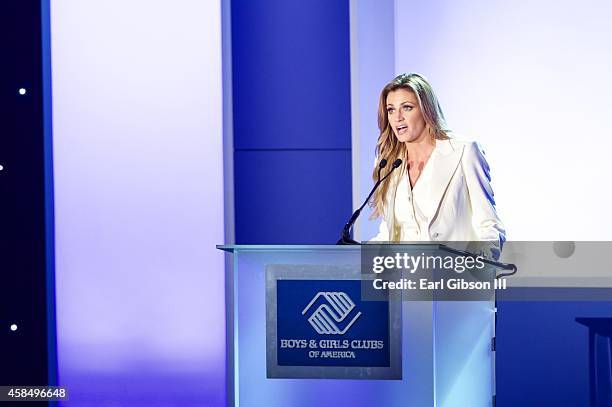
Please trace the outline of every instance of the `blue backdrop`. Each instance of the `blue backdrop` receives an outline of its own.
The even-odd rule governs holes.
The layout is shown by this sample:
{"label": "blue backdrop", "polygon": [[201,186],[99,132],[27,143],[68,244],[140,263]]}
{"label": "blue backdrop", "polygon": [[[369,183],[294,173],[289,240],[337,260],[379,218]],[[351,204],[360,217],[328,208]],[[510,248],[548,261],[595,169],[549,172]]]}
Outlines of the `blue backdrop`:
{"label": "blue backdrop", "polygon": [[232,58],[235,200],[235,222],[236,244],[334,243],[345,220],[351,215],[351,159],[349,1],[333,2],[322,0],[303,2],[288,2],[280,0],[237,0],[232,2]]}

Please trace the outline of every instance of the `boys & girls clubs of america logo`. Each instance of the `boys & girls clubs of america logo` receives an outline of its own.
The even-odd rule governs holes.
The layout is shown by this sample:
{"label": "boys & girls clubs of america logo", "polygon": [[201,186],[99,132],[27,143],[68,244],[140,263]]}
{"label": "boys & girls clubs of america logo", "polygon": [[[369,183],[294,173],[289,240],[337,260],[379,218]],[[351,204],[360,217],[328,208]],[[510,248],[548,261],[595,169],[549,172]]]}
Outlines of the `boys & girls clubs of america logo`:
{"label": "boys & girls clubs of america logo", "polygon": [[343,335],[352,327],[361,315],[361,312],[356,311],[356,306],[350,297],[344,292],[318,292],[303,310],[301,315],[305,315],[311,311],[308,321],[312,327],[318,334],[327,335]]}

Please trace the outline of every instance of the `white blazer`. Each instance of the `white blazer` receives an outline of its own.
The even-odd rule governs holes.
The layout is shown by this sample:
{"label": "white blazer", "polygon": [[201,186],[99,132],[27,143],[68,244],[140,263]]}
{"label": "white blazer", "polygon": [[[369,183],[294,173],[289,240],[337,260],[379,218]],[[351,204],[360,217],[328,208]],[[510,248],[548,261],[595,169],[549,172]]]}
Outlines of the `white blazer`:
{"label": "white blazer", "polygon": [[[487,241],[491,242],[489,252],[485,255],[498,259],[501,246],[505,240],[505,229],[496,212],[493,191],[490,184],[490,168],[478,143],[471,141],[463,141],[452,138],[448,140],[436,140],[436,147],[427,165],[432,165],[429,186],[421,190],[419,205],[426,218],[429,230],[421,230],[421,240],[440,241]],[[378,233],[370,242],[382,242],[397,241],[401,235],[396,232],[395,211],[394,205],[402,167],[387,182],[391,182],[385,197],[386,208]]]}

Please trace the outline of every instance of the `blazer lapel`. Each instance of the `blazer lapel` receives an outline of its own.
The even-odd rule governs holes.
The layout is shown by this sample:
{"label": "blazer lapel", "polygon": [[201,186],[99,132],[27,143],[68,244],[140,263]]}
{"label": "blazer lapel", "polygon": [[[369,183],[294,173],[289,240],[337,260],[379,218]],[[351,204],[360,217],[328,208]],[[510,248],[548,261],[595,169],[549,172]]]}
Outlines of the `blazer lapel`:
{"label": "blazer lapel", "polygon": [[433,172],[431,176],[431,182],[427,198],[423,203],[425,206],[423,210],[429,220],[429,224],[432,222],[440,205],[441,201],[450,181],[452,176],[456,170],[460,161],[463,151],[463,144],[453,143],[449,140],[436,140],[436,153],[433,164]]}

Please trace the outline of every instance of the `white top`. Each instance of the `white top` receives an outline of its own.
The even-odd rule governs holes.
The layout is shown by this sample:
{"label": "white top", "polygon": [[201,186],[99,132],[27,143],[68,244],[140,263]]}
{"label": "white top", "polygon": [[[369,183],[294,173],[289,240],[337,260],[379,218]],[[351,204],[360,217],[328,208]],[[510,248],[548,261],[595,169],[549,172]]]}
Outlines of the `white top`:
{"label": "white top", "polygon": [[394,213],[396,221],[393,240],[402,242],[423,241],[430,241],[429,230],[429,219],[422,209],[425,205],[428,194],[428,188],[431,182],[431,168],[435,165],[431,162],[435,159],[435,153],[436,149],[434,149],[424,167],[413,189],[411,189],[409,178],[408,171],[404,170],[398,184],[395,198]]}
{"label": "white top", "polygon": [[407,174],[399,174],[386,181],[391,183],[384,198],[385,209],[378,233],[371,242],[401,242],[448,241],[470,242],[485,241],[491,243],[489,252],[491,258],[498,258],[502,243],[505,239],[505,229],[497,214],[491,181],[490,169],[481,146],[475,142],[454,138],[446,140],[436,140],[436,146],[413,190],[409,186]]}

